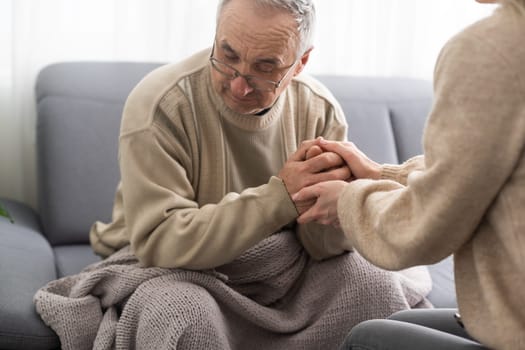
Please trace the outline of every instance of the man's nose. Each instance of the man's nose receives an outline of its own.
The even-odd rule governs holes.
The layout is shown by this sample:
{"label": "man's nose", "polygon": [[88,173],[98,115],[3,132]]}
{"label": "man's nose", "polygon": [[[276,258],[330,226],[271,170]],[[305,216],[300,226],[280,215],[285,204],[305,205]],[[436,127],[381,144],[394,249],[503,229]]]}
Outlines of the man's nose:
{"label": "man's nose", "polygon": [[250,93],[254,90],[248,83],[245,77],[241,76],[236,77],[230,81],[230,86],[232,93],[235,97],[244,97]]}

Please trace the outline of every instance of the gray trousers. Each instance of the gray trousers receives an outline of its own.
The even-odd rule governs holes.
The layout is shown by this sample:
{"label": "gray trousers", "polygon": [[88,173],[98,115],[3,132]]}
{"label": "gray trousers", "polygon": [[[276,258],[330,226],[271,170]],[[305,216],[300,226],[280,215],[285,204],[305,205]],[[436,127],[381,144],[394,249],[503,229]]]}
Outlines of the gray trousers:
{"label": "gray trousers", "polygon": [[463,329],[454,317],[457,309],[414,309],[396,313],[386,320],[371,320],[362,322],[352,329],[340,350],[405,350],[420,349],[431,350],[478,349],[487,349],[469,336],[467,332]]}

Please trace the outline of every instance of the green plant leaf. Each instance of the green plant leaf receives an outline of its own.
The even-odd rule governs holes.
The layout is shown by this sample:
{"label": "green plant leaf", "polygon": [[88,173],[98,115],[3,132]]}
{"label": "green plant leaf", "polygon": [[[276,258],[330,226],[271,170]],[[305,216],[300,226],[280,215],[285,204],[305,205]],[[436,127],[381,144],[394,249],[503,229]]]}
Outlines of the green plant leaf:
{"label": "green plant leaf", "polygon": [[8,211],[0,204],[0,216],[7,217],[5,218],[9,219],[11,223],[15,223],[14,222]]}

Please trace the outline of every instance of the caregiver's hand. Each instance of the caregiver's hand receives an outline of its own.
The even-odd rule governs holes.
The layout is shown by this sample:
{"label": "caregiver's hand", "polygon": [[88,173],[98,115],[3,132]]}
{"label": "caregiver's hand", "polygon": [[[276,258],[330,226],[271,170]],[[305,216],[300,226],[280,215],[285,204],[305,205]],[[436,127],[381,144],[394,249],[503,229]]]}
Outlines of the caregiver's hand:
{"label": "caregiver's hand", "polygon": [[302,203],[310,201],[316,201],[310,208],[300,215],[296,222],[302,224],[314,221],[320,224],[332,225],[339,228],[339,222],[337,212],[337,202],[341,193],[346,185],[348,184],[346,181],[337,180],[333,181],[321,182],[304,188],[292,196],[292,200],[296,203]]}
{"label": "caregiver's hand", "polygon": [[373,161],[360,150],[357,147],[353,142],[343,142],[331,141],[320,139],[318,145],[326,152],[332,152],[338,154],[346,163],[346,164],[350,169],[352,176],[357,179],[363,178],[374,179],[380,179],[381,175],[381,165]]}

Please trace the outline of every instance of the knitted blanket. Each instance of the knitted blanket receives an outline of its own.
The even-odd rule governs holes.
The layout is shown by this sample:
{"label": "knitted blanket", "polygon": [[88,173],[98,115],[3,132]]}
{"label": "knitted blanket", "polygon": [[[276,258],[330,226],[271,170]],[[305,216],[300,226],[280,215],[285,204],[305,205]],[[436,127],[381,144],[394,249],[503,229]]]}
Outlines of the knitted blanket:
{"label": "knitted blanket", "polygon": [[397,311],[413,307],[432,307],[424,297],[430,290],[429,279],[416,281],[394,272],[388,272],[373,266],[354,251],[320,262],[311,260],[291,231],[283,231],[267,238],[231,263],[213,270],[201,271],[142,267],[127,246],[103,261],[87,266],[81,273],[50,282],[36,293],[34,300],[38,312],[44,321],[58,334],[63,349],[79,350],[86,349],[307,349],[337,349],[351,328],[361,321],[374,318],[385,318]]}

